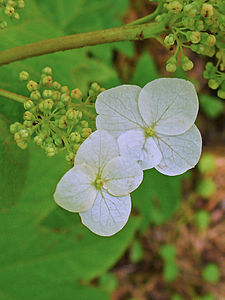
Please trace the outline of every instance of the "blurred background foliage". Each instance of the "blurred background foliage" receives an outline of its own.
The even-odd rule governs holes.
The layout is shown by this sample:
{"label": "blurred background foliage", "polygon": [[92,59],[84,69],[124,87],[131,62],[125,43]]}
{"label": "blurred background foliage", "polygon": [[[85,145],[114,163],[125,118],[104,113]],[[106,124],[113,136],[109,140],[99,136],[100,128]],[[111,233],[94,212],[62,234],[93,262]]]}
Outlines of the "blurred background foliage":
{"label": "blurred background foliage", "polygon": [[[0,299],[27,300],[92,299],[140,300],[144,299],[159,300],[180,300],[184,299],[221,300],[225,299],[225,259],[224,220],[225,197],[224,104],[213,91],[207,88],[207,82],[201,77],[204,66],[204,58],[191,54],[192,58],[195,62],[195,68],[187,74],[178,68],[175,76],[192,80],[196,86],[200,97],[200,114],[197,122],[203,137],[204,149],[201,161],[198,167],[182,176],[168,177],[153,170],[146,171],[143,184],[132,194],[133,208],[131,217],[124,229],[113,237],[103,238],[95,235],[81,225],[78,215],[70,213],[56,206],[52,196],[57,182],[69,167],[62,156],[48,159],[36,146],[31,146],[26,151],[18,149],[8,130],[10,122],[21,121],[23,113],[23,105],[0,97],[0,288]],[[25,87],[19,82],[18,75],[21,70],[27,70],[35,81],[41,70],[47,65],[53,68],[55,79],[73,88],[80,88],[86,95],[90,84],[95,80],[106,89],[125,82],[143,86],[148,82],[161,76],[172,76],[165,69],[165,63],[171,53],[155,41],[115,43],[56,53],[24,60],[0,67],[0,83],[2,88],[21,94],[26,95]],[[147,1],[75,0],[28,0],[21,16],[21,20],[1,32],[0,50],[52,37],[118,26],[143,16],[154,10],[155,4]]]}

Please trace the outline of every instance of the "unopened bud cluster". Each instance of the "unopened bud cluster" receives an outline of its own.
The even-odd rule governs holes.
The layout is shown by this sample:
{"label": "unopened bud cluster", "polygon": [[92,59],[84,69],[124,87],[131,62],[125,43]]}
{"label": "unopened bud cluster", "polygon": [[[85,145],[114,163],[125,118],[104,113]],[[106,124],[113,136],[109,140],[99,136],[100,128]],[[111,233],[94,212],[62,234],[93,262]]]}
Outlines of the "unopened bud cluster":
{"label": "unopened bud cluster", "polygon": [[[79,108],[84,109],[85,104],[81,90],[77,89],[70,90],[68,86],[64,86],[60,83],[53,80],[52,73],[52,69],[49,67],[45,67],[42,71],[39,82],[30,79],[29,74],[25,71],[23,71],[19,74],[20,80],[25,81],[29,96],[24,104],[25,111],[23,117],[24,120],[22,124],[18,122],[11,125],[10,130],[14,137],[17,144],[20,148],[25,149],[28,145],[29,141],[33,136],[34,143],[44,149],[48,157],[54,156],[59,152],[65,150],[67,151],[66,159],[70,162],[72,162],[78,149],[81,144],[92,132],[89,123],[86,119],[85,111],[82,112]],[[102,90],[98,84],[94,82],[89,91],[89,97],[95,98]]]}
{"label": "unopened bud cluster", "polygon": [[0,29],[4,29],[8,26],[7,21],[10,19],[14,20],[18,20],[20,18],[19,11],[23,9],[25,5],[24,0],[0,0]]}
{"label": "unopened bud cluster", "polygon": [[[176,46],[175,54],[167,61],[166,68],[167,72],[175,72],[177,67],[177,56],[182,47],[190,48],[193,52],[210,57],[216,56],[218,60],[217,67],[218,71],[223,72],[225,67],[224,61],[225,27],[225,5],[223,0],[164,0],[163,8],[157,16],[155,20],[160,23],[163,19],[168,17],[168,13],[171,14],[171,19],[168,25],[170,30],[170,33],[164,37],[164,44],[169,48],[174,45]],[[194,65],[192,61],[186,56],[184,56],[182,50],[181,52],[182,56],[181,63],[183,70],[188,71],[192,69]],[[211,81],[208,86],[212,86]],[[211,79],[217,80],[216,77]],[[221,95],[221,91],[217,94]]]}
{"label": "unopened bud cluster", "polygon": [[[217,89],[217,96],[223,99],[225,99],[225,74],[217,70],[216,66],[214,66],[212,62],[208,62],[205,67],[204,74],[203,72],[204,78],[208,79],[208,86],[212,89]],[[223,65],[225,62],[225,54],[223,51]]]}

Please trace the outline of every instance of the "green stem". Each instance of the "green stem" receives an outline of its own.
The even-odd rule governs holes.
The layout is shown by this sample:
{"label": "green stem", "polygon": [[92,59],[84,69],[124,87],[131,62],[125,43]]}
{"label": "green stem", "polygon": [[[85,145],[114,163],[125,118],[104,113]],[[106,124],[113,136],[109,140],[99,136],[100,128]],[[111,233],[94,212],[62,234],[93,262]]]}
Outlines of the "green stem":
{"label": "green stem", "polygon": [[0,89],[0,96],[4,97],[5,98],[10,99],[23,104],[24,103],[28,100],[28,98],[6,90]]}
{"label": "green stem", "polygon": [[142,18],[136,20],[128,24],[129,25],[134,25],[143,24],[148,22],[154,19],[159,13],[163,6],[163,2],[161,2],[157,7],[153,13]]}
{"label": "green stem", "polygon": [[169,13],[168,16],[163,22],[159,23],[152,23],[137,25],[127,25],[115,28],[84,33],[49,39],[25,45],[15,47],[10,49],[4,50],[0,52],[0,66],[6,64],[23,59],[66,50],[101,44],[121,41],[136,40],[141,40],[151,38],[163,33],[166,25],[169,21],[171,17]]}

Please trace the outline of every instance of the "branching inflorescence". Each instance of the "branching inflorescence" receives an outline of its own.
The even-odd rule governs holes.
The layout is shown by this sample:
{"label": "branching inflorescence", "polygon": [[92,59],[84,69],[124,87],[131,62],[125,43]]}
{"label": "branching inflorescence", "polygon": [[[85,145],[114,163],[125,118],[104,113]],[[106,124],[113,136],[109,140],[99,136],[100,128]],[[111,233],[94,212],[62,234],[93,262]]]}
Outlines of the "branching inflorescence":
{"label": "branching inflorescence", "polygon": [[18,10],[19,11],[23,9],[25,5],[23,0],[0,0],[0,29],[5,29],[7,26],[7,21],[9,18],[11,19],[18,20],[20,17]]}

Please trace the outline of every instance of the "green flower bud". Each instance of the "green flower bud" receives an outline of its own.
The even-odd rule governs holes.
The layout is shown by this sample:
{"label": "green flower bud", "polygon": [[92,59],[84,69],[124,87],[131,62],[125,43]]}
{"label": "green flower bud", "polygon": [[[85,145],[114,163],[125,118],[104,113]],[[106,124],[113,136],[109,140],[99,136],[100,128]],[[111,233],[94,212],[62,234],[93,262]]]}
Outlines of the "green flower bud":
{"label": "green flower bud", "polygon": [[41,81],[44,86],[52,87],[52,81],[53,83],[52,77],[48,75],[49,76],[45,76],[41,78],[43,79]]}
{"label": "green flower bud", "polygon": [[17,142],[17,146],[22,149],[23,149],[23,150],[27,148],[28,144],[26,142],[22,141],[21,142]]}
{"label": "green flower bud", "polygon": [[48,113],[46,112],[50,112],[53,107],[54,103],[52,100],[53,99],[45,99],[47,100],[43,100],[39,105],[39,107],[40,111]]}
{"label": "green flower bud", "polygon": [[32,121],[36,118],[35,117],[31,112],[27,111],[26,111],[23,116],[24,120],[31,121]]}
{"label": "green flower bud", "polygon": [[29,136],[29,131],[25,129],[22,129],[18,132],[20,136],[22,139],[27,139]]}
{"label": "green flower bud", "polygon": [[202,16],[206,18],[211,17],[215,14],[214,13],[213,6],[211,4],[205,3],[202,5],[201,14]]}
{"label": "green flower bud", "polygon": [[34,104],[32,100],[26,100],[26,102],[24,102],[24,109],[27,110],[32,110],[30,109],[34,108],[35,105]]}
{"label": "green flower bud", "polygon": [[38,135],[34,137],[34,143],[39,146],[41,146],[43,142],[43,137],[42,137]]}
{"label": "green flower bud", "polygon": [[76,100],[81,101],[83,97],[82,93],[80,89],[73,89],[71,92],[71,97]]}
{"label": "green flower bud", "polygon": [[4,12],[6,15],[11,17],[15,12],[15,8],[14,10],[13,6],[8,6],[8,4],[5,8]]}
{"label": "green flower bud", "polygon": [[77,132],[72,132],[69,137],[70,141],[73,143],[79,143],[81,139],[81,137],[79,133],[80,132],[75,131]]}
{"label": "green flower bud", "polygon": [[30,96],[31,100],[36,101],[38,101],[41,97],[41,95],[39,91],[37,90],[32,92],[31,92]]}
{"label": "green flower bud", "polygon": [[61,88],[61,84],[59,82],[55,81],[53,83],[53,88],[57,90],[59,90]]}
{"label": "green flower bud", "polygon": [[48,157],[52,157],[56,155],[56,151],[55,147],[51,146],[48,146],[48,148],[47,146],[45,150]]}
{"label": "green flower bud", "polygon": [[7,22],[5,21],[1,21],[0,24],[0,29],[5,29],[7,26]]}
{"label": "green flower bud", "polygon": [[61,96],[61,98],[60,98],[63,103],[65,104],[69,104],[71,102],[71,98],[67,93],[63,93]]}
{"label": "green flower bud", "polygon": [[94,82],[91,84],[91,89],[97,92],[99,92],[101,87],[100,86],[98,83]]}
{"label": "green flower bud", "polygon": [[33,121],[31,121],[25,120],[23,123],[24,126],[28,128],[33,127]]}
{"label": "green flower bud", "polygon": [[38,83],[32,80],[30,80],[27,85],[27,89],[31,92],[37,90],[38,88]]}
{"label": "green flower bud", "polygon": [[10,131],[13,135],[14,134],[21,130],[22,128],[22,124],[18,122],[16,122],[10,125]]}
{"label": "green flower bud", "polygon": [[196,31],[191,31],[187,32],[187,35],[186,35],[188,39],[189,40],[194,44],[196,44],[200,42],[201,37],[200,32]]}
{"label": "green flower bud", "polygon": [[198,12],[198,11],[195,5],[193,4],[195,3],[190,3],[192,4],[188,4],[184,6],[184,13],[190,17],[195,17]]}
{"label": "green flower bud", "polygon": [[82,128],[81,133],[81,137],[83,138],[87,138],[92,132],[91,128]]}
{"label": "green flower bud", "polygon": [[220,88],[217,92],[217,96],[223,99],[225,99],[225,90],[221,89]]}
{"label": "green flower bud", "polygon": [[216,43],[216,37],[215,36],[210,34],[207,39],[207,45],[210,46],[214,46]]}
{"label": "green flower bud", "polygon": [[73,147],[75,153],[76,153],[80,146],[80,144],[74,144]]}
{"label": "green flower bud", "polygon": [[19,73],[19,77],[21,81],[25,81],[29,80],[29,73],[25,71],[23,71]]}
{"label": "green flower bud", "polygon": [[64,93],[68,95],[69,95],[69,91],[70,93],[68,86],[62,86],[60,90],[62,92],[60,93]]}
{"label": "green flower bud", "polygon": [[181,61],[182,67],[184,71],[188,71],[192,69],[194,65],[193,64],[193,63],[188,57],[183,55]]}
{"label": "green flower bud", "polygon": [[219,87],[220,83],[219,81],[218,83],[218,81],[214,79],[210,79],[208,82],[208,86],[212,89],[217,89]]}
{"label": "green flower bud", "polygon": [[17,132],[14,134],[14,138],[17,143],[22,141],[22,140],[21,136],[19,132]]}
{"label": "green flower bud", "polygon": [[48,67],[45,67],[42,71],[42,73],[48,75],[52,75],[52,68]]}
{"label": "green flower bud", "polygon": [[176,64],[171,63],[167,63],[166,66],[167,73],[168,72],[175,72],[177,67],[176,68]]}
{"label": "green flower bud", "polygon": [[52,90],[47,90],[47,89],[43,91],[42,94],[43,98],[51,98],[53,94]]}
{"label": "green flower bud", "polygon": [[62,128],[67,128],[67,119],[65,115],[63,116],[59,119],[59,126],[57,127]]}
{"label": "green flower bud", "polygon": [[164,43],[168,46],[170,46],[174,44],[175,43],[175,39],[173,34],[170,34],[166,36],[164,40]]}
{"label": "green flower bud", "polygon": [[18,9],[23,9],[25,6],[25,4],[23,0],[18,0],[17,5]]}
{"label": "green flower bud", "polygon": [[[78,123],[80,119],[80,111],[72,110],[74,109],[69,109],[66,113],[67,120],[70,121],[76,121],[76,123]],[[82,115],[81,116],[82,118]]]}
{"label": "green flower bud", "polygon": [[14,13],[12,17],[14,18],[12,19],[19,20],[20,18],[20,17],[18,13]]}
{"label": "green flower bud", "polygon": [[67,155],[66,154],[66,159],[69,163],[73,163],[74,162],[75,154],[71,152]]}
{"label": "green flower bud", "polygon": [[181,11],[183,7],[183,6],[180,2],[175,0],[175,1],[170,2],[166,7],[168,10],[176,13],[181,12]]}
{"label": "green flower bud", "polygon": [[89,125],[87,121],[86,120],[82,120],[80,123],[80,126],[83,128],[88,128],[88,124]]}
{"label": "green flower bud", "polygon": [[195,23],[195,28],[197,31],[201,31],[204,30],[204,22],[201,20],[197,20]]}
{"label": "green flower bud", "polygon": [[52,96],[53,101],[57,101],[60,100],[61,94],[59,91],[53,91]]}
{"label": "green flower bud", "polygon": [[186,16],[182,18],[182,20],[183,26],[184,26],[191,29],[193,28],[195,22],[193,18],[187,17]]}
{"label": "green flower bud", "polygon": [[58,147],[61,147],[62,145],[62,140],[59,136],[55,135],[53,137],[54,144]]}

